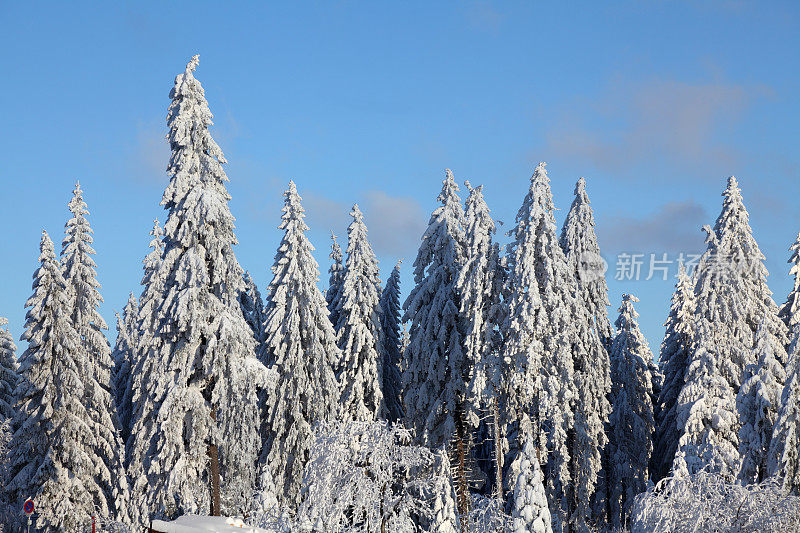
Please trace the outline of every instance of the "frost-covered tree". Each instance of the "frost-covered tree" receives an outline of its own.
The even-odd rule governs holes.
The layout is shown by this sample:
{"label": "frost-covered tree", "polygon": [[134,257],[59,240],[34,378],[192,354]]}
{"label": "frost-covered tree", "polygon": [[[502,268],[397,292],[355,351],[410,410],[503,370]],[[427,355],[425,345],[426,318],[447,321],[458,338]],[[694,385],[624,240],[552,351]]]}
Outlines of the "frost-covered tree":
{"label": "frost-covered tree", "polygon": [[605,275],[605,262],[601,255],[595,228],[594,215],[586,189],[585,179],[581,177],[576,184],[574,192],[575,197],[561,230],[560,243],[569,265],[572,269],[577,280],[585,303],[591,315],[599,336],[609,351],[613,340],[613,332],[606,307],[610,305]]}
{"label": "frost-covered tree", "polygon": [[604,425],[609,409],[605,394],[610,380],[602,369],[595,367],[603,347],[578,288],[577,281],[558,242],[553,201],[545,164],[540,163],[532,176],[530,188],[518,213],[509,248],[510,280],[511,289],[506,335],[505,358],[512,366],[505,373],[511,377],[510,409],[526,409],[530,414],[541,455],[547,458],[544,470],[550,508],[555,523],[571,523],[576,529],[584,529],[591,518],[590,503],[601,464],[601,453],[606,441]]}
{"label": "frost-covered tree", "polygon": [[401,356],[400,299],[400,261],[393,269],[381,294],[380,300],[382,336],[383,340],[383,372],[382,391],[386,409],[387,419],[391,422],[396,422],[404,417],[402,402],[402,375],[400,369]]}
{"label": "frost-covered tree", "polygon": [[132,405],[129,393],[133,355],[138,345],[138,314],[139,308],[137,299],[131,292],[121,315],[117,314],[116,319],[117,336],[112,356],[114,363],[114,397],[120,425],[123,442],[127,441],[130,431],[130,421]]}
{"label": "frost-covered tree", "polygon": [[303,481],[303,500],[297,515],[303,526],[314,531],[337,532],[387,532],[412,533],[433,522],[437,511],[435,494],[444,487],[452,494],[449,478],[441,479],[437,456],[425,447],[413,445],[410,433],[401,425],[389,425],[384,421],[366,422],[324,423],[315,428],[310,458],[305,470]]}
{"label": "frost-covered tree", "polygon": [[328,258],[332,261],[329,270],[329,283],[328,288],[325,294],[325,298],[330,315],[330,320],[335,329],[339,324],[339,310],[345,267],[343,263],[343,256],[341,248],[337,241],[337,237],[331,230],[331,251]]}
{"label": "frost-covered tree", "polygon": [[[145,356],[152,347],[152,343],[158,342],[154,332],[162,320],[157,307],[162,302],[165,278],[159,277],[167,274],[158,272],[163,258],[163,230],[156,219],[149,233],[151,239],[149,243],[150,250],[143,260],[143,276],[141,283],[143,289],[138,302],[137,313],[135,317],[136,343],[131,345],[129,378],[124,383],[125,389],[116,393],[121,396],[120,421],[127,420],[122,427],[125,435],[126,452],[125,463],[129,466],[133,442],[130,438],[130,432],[133,425],[134,408],[145,400],[144,387],[148,386],[148,376],[144,376],[144,366],[147,361]],[[145,409],[152,409],[149,404]]]}
{"label": "frost-covered tree", "polygon": [[162,286],[159,294],[152,294],[148,285],[140,302],[146,316],[151,316],[153,329],[145,345],[134,395],[132,436],[129,440],[129,471],[133,479],[133,493],[138,495],[138,515],[142,523],[152,516],[170,516],[186,513],[239,513],[249,506],[256,477],[256,462],[261,446],[258,389],[267,385],[268,372],[255,356],[255,338],[243,315],[238,297],[244,289],[243,272],[234,255],[234,219],[228,206],[224,155],[208,130],[213,121],[202,87],[193,74],[199,60],[196,55],[175,79],[167,120],[171,156],[167,170],[171,178],[161,201],[168,213],[164,233],[164,252],[155,272],[151,273],[149,283]]}
{"label": "frost-covered tree", "polygon": [[[469,424],[478,432],[474,440],[481,442],[492,437],[491,444],[476,451],[486,459],[491,458],[489,470],[494,470],[495,495],[499,497],[502,493],[502,456],[504,448],[501,438],[500,406],[503,402],[502,366],[499,357],[500,340],[498,327],[502,325],[501,300],[505,272],[500,264],[499,249],[493,239],[495,224],[483,197],[482,186],[473,188],[468,181],[464,183],[469,191],[464,218],[466,259],[457,279],[457,292],[462,295],[461,313],[464,318],[465,335],[464,344],[465,355],[472,369],[472,376],[466,394],[466,406]],[[488,412],[490,422],[483,423]]]}
{"label": "frost-covered tree", "polygon": [[21,338],[29,343],[20,360],[20,379],[16,390],[17,410],[13,425],[16,429],[11,441],[8,465],[8,483],[5,488],[6,499],[16,509],[28,498],[32,498],[38,505],[34,524],[37,529],[72,531],[95,514],[106,517],[115,516],[118,503],[107,489],[112,475],[96,448],[94,421],[86,404],[85,358],[80,335],[72,324],[70,296],[49,236],[43,231],[40,248],[39,267],[34,275],[33,293],[27,302],[26,329]]}
{"label": "frost-covered tree", "polygon": [[463,349],[463,322],[459,312],[461,299],[456,288],[457,277],[464,261],[463,211],[452,172],[448,168],[438,200],[441,204],[432,214],[422,240],[414,266],[415,286],[404,304],[404,320],[411,322],[410,343],[405,353],[405,366],[403,380],[405,410],[408,422],[421,442],[433,448],[449,443],[465,410],[465,393],[471,370]]}
{"label": "frost-covered tree", "polygon": [[317,285],[319,274],[318,264],[311,254],[314,249],[304,233],[309,229],[304,220],[304,210],[294,182],[290,182],[288,190],[284,193],[285,201],[280,229],[284,231],[272,269],[274,276],[266,292],[265,315],[265,339],[261,359],[277,372],[277,382],[266,400],[265,441],[260,460],[260,489],[291,508],[298,505],[303,472],[310,455],[313,424],[332,420],[338,415],[339,387],[333,368],[341,359],[334,330],[329,319],[324,297]]}
{"label": "frost-covered tree", "polygon": [[240,295],[240,304],[242,308],[242,312],[252,331],[259,346],[263,341],[263,327],[264,319],[262,298],[255,282],[249,272],[245,272],[244,277],[244,289]]}
{"label": "frost-covered tree", "polygon": [[[754,342],[759,324],[764,323],[765,331],[776,338],[770,344],[780,351],[786,343],[786,326],[778,317],[778,308],[766,283],[767,271],[764,265],[764,258],[753,236],[737,179],[730,177],[724,194],[723,207],[713,229],[706,226],[708,248],[702,258],[696,274],[695,287],[696,302],[695,317],[697,336],[684,387],[692,390],[678,396],[683,411],[676,420],[680,431],[678,459],[692,472],[711,462],[711,471],[727,476],[736,475],[739,469],[738,432],[741,422],[731,399],[736,397],[743,381],[747,367],[756,363],[758,357]],[[705,398],[700,397],[702,387],[709,390]],[[779,360],[787,360],[784,354]]]}
{"label": "frost-covered tree", "polygon": [[680,434],[673,466],[673,474],[678,477],[693,475],[703,470],[718,474],[731,481],[739,470],[738,435],[739,425],[734,393],[721,371],[720,364],[724,355],[721,348],[725,342],[706,320],[699,324],[694,342],[695,348],[685,375],[685,382],[677,399],[676,422]]}
{"label": "frost-covered tree", "polygon": [[640,301],[635,296],[624,293],[619,316],[615,323],[617,331],[611,350],[612,380],[612,412],[610,420],[609,451],[611,468],[609,474],[609,492],[610,522],[613,527],[623,527],[628,523],[635,496],[645,491],[648,478],[648,465],[653,447],[652,438],[654,427],[653,407],[651,402],[652,380],[648,362],[652,360],[652,354],[637,322],[638,314],[634,308],[634,303]]}
{"label": "frost-covered tree", "polygon": [[[781,405],[771,439],[771,445],[768,457],[768,472],[782,480],[782,484],[785,489],[795,494],[800,494],[800,364],[795,355],[795,360],[786,367],[789,371],[784,389],[781,396]],[[795,337],[794,342],[798,342]]]}
{"label": "frost-covered tree", "polygon": [[112,379],[113,363],[110,344],[102,331],[108,329],[105,321],[99,313],[98,307],[103,301],[96,272],[97,265],[92,257],[96,253],[92,247],[93,240],[91,227],[87,218],[89,213],[79,184],[77,182],[68,206],[72,217],[66,222],[62,249],[61,260],[68,301],[68,310],[74,328],[81,338],[76,360],[83,383],[83,399],[87,415],[87,423],[92,433],[90,457],[99,462],[94,466],[96,482],[102,487],[108,501],[118,508],[112,512],[113,517],[119,515],[125,519],[128,515],[127,508],[128,487],[123,465],[124,453],[116,407],[112,391]]}
{"label": "frost-covered tree", "polygon": [[797,239],[790,248],[791,254],[789,261],[792,265],[790,275],[794,276],[793,287],[780,314],[789,328],[789,340],[787,349],[786,382],[781,395],[779,412],[772,436],[768,460],[769,473],[780,478],[784,488],[796,494],[800,494],[800,234]]}
{"label": "frost-covered tree", "polygon": [[705,321],[718,332],[718,337],[724,341],[718,348],[720,352],[720,370],[736,395],[741,385],[747,365],[755,364],[757,356],[754,343],[758,327],[764,320],[768,332],[776,337],[776,343],[782,346],[786,345],[786,327],[778,318],[779,310],[772,297],[766,281],[768,273],[764,265],[764,258],[754,238],[748,220],[748,216],[736,178],[730,177],[724,195],[723,207],[714,227],[714,239],[708,241],[708,248],[697,274],[695,292],[697,296],[696,321]]}
{"label": "frost-covered tree", "polygon": [[[473,188],[468,181],[464,183],[469,191],[464,217],[465,243],[465,260],[456,282],[456,290],[461,295],[461,313],[464,318],[464,356],[473,370],[493,346],[494,325],[489,320],[490,307],[493,302],[492,293],[495,273],[492,269],[492,239],[495,229],[495,224],[483,197],[482,186]],[[466,400],[472,404],[477,403],[474,398],[470,397]]]}
{"label": "frost-covered tree", "polygon": [[800,329],[800,232],[797,237],[793,244],[789,247],[790,255],[788,261],[791,265],[789,275],[793,277],[791,289],[786,302],[782,307],[779,314],[789,330],[790,334],[790,343],[786,350],[791,354],[796,354],[798,349],[800,349],[799,339],[796,335]]}
{"label": "frost-covered tree", "polygon": [[800,498],[790,495],[773,479],[746,487],[736,484],[717,474],[701,471],[696,475],[685,478],[668,478],[637,498],[630,531],[634,533],[693,533],[703,531],[712,531],[716,533],[795,533],[800,522]]}
{"label": "frost-covered tree", "polygon": [[341,390],[340,402],[341,414],[344,420],[369,421],[384,417],[385,409],[381,385],[383,377],[383,353],[380,318],[380,305],[378,287],[380,282],[378,264],[367,237],[367,230],[360,208],[355,203],[350,214],[354,218],[348,228],[347,258],[338,309],[337,344],[341,351],[341,358],[337,365],[336,371]]}
{"label": "frost-covered tree", "polygon": [[677,399],[684,384],[684,380],[690,357],[693,351],[694,325],[694,310],[695,304],[692,284],[683,264],[681,263],[668,317],[665,323],[666,331],[659,357],[659,369],[664,377],[662,386],[658,399],[658,410],[651,471],[651,476],[657,481],[669,475],[677,448],[679,436],[676,423]]}
{"label": "frost-covered tree", "polygon": [[513,519],[512,532],[517,533],[552,533],[551,519],[544,487],[544,480],[536,447],[529,423],[523,425],[528,427],[522,431],[523,439],[522,451],[511,468],[515,475],[515,481],[512,499],[512,515]]}
{"label": "frost-covered tree", "polygon": [[19,378],[18,363],[16,357],[16,346],[8,328],[8,321],[5,317],[0,317],[0,422],[13,419],[15,412],[15,391]]}
{"label": "frost-covered tree", "polygon": [[739,481],[745,485],[762,481],[768,476],[767,459],[772,433],[777,417],[777,412],[780,407],[780,400],[786,378],[785,361],[779,359],[785,355],[783,348],[774,345],[776,337],[768,332],[766,323],[762,323],[757,332],[756,350],[759,355],[756,363],[748,368],[745,374],[746,378],[737,396],[737,404],[741,425],[739,432],[739,450],[742,463],[739,473]]}

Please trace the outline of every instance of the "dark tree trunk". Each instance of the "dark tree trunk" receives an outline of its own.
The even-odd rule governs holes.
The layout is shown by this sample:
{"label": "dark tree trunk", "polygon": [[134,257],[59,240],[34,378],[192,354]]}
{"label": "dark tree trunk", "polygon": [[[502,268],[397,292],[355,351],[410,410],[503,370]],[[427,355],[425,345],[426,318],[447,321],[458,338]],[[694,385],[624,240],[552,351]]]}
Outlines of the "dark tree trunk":
{"label": "dark tree trunk", "polygon": [[[209,460],[210,489],[211,491],[210,516],[220,516],[221,509],[220,506],[220,479],[219,456],[218,445],[209,442],[207,449],[207,453]],[[212,421],[216,422],[216,410],[212,407],[211,416]]]}

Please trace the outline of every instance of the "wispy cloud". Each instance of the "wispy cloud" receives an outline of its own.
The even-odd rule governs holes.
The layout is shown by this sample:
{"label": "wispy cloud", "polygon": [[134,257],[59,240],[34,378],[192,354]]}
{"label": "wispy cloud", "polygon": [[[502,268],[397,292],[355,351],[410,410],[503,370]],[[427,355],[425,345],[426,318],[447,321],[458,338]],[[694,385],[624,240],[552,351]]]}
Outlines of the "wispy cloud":
{"label": "wispy cloud", "polygon": [[[427,217],[418,201],[412,197],[394,196],[379,190],[366,191],[358,203],[364,215],[364,219],[368,229],[370,242],[376,254],[383,256],[398,257],[410,257],[415,251],[426,225]],[[301,192],[309,226],[318,231],[332,231],[344,239],[340,241],[343,247],[347,244],[345,230],[351,220],[349,214],[351,206],[311,191]]]}
{"label": "wispy cloud", "polygon": [[489,1],[471,1],[466,8],[466,18],[470,25],[474,28],[482,31],[495,32],[499,29],[504,17]]}
{"label": "wispy cloud", "polygon": [[624,174],[642,162],[667,164],[671,167],[685,165],[688,175],[705,175],[716,179],[733,171],[739,161],[739,152],[725,141],[725,135],[739,126],[742,115],[754,101],[772,94],[769,88],[762,86],[748,86],[719,82],[696,84],[671,80],[653,80],[645,83],[616,82],[598,99],[573,101],[563,111],[556,127],[547,134],[548,151],[556,155],[579,158],[604,171]]}
{"label": "wispy cloud", "polygon": [[651,214],[640,217],[616,216],[598,220],[598,239],[604,253],[634,252],[649,253],[698,253],[704,249],[704,239],[701,229],[701,225],[712,223],[704,207],[693,201],[667,203]]}

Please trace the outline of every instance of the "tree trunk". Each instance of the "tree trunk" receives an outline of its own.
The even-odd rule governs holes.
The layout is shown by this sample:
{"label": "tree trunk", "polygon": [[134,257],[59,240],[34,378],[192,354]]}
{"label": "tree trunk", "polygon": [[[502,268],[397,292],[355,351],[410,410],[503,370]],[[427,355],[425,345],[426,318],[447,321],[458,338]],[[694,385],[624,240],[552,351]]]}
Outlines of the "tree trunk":
{"label": "tree trunk", "polygon": [[502,503],[503,499],[503,482],[502,478],[503,464],[503,454],[501,438],[498,401],[496,395],[492,400],[493,435],[494,441],[495,479],[495,493],[494,495],[498,502]]}
{"label": "tree trunk", "polygon": [[[218,445],[209,442],[207,449],[207,453],[209,460],[210,487],[211,493],[210,516],[220,516],[220,479],[219,456]],[[212,407],[211,416],[212,422],[216,423],[216,409]]]}
{"label": "tree trunk", "polygon": [[456,417],[456,433],[455,446],[457,498],[458,510],[462,518],[460,521],[463,533],[465,530],[470,507],[467,465],[467,461],[468,447],[466,443],[467,437],[465,429],[465,422],[463,414],[463,409],[458,409]]}

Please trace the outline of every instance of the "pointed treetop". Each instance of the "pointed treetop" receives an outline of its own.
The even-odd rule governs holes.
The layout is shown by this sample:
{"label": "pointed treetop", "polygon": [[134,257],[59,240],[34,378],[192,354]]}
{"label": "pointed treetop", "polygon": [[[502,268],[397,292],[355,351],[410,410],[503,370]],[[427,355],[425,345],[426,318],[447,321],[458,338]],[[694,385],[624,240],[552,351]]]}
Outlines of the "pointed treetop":
{"label": "pointed treetop", "polygon": [[0,317],[0,326],[7,326],[8,324],[8,319],[4,317]]}
{"label": "pointed treetop", "polygon": [[48,234],[46,230],[43,229],[40,244],[41,259],[55,259],[55,254],[54,247],[53,243]]}
{"label": "pointed treetop", "polygon": [[792,253],[788,261],[791,265],[789,275],[793,277],[793,281],[792,288],[786,302],[780,312],[781,317],[789,328],[793,330],[797,328],[798,333],[800,333],[800,234],[799,232],[797,238],[788,250]]}
{"label": "pointed treetop", "polygon": [[186,68],[186,72],[189,73],[194,72],[199,63],[199,55],[194,55],[188,63]]}
{"label": "pointed treetop", "polygon": [[354,220],[360,223],[363,221],[363,215],[357,203],[355,203],[352,208],[350,215],[354,218]]}
{"label": "pointed treetop", "polygon": [[438,197],[437,200],[444,205],[449,201],[456,200],[460,203],[457,195],[459,188],[450,169],[445,169],[445,178],[442,183],[443,183],[442,191]]}
{"label": "pointed treetop", "polygon": [[574,195],[578,198],[580,198],[588,203],[589,202],[588,197],[586,193],[586,185],[584,177],[580,177],[576,183],[574,191]]}

